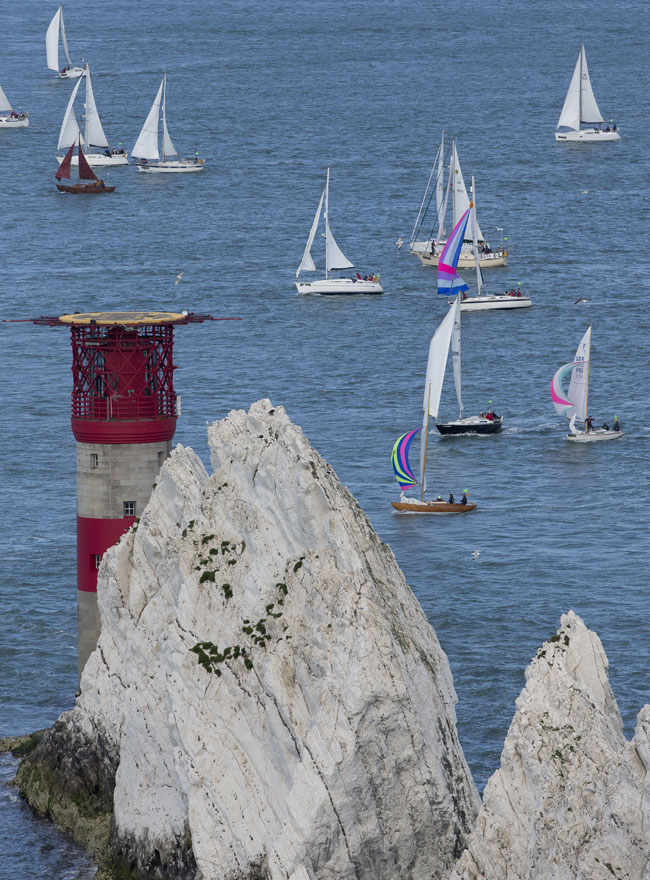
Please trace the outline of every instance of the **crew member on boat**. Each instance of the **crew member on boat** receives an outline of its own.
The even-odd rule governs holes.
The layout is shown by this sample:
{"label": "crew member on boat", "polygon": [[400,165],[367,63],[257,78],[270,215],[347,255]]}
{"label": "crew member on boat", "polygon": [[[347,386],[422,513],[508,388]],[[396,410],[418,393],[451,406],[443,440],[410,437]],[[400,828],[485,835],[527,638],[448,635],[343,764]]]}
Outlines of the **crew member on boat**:
{"label": "crew member on boat", "polygon": [[461,505],[467,505],[468,501],[467,499],[468,497],[468,491],[466,488],[463,493],[463,495],[460,502]]}

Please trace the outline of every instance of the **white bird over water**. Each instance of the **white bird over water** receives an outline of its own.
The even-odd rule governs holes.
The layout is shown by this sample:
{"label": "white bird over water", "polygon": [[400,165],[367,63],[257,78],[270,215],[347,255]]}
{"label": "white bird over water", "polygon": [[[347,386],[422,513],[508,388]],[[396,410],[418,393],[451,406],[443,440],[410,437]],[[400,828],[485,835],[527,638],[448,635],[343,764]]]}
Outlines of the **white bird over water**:
{"label": "white bird over water", "polygon": [[401,249],[403,245],[403,240],[400,236],[395,243],[398,249]]}
{"label": "white bird over water", "polygon": [[182,278],[184,274],[184,270],[181,270],[177,275],[174,284],[175,286],[178,285]]}
{"label": "white bird over water", "polygon": [[474,560],[478,559],[478,556],[479,558],[481,552],[480,549],[477,549],[472,552],[472,556]]}

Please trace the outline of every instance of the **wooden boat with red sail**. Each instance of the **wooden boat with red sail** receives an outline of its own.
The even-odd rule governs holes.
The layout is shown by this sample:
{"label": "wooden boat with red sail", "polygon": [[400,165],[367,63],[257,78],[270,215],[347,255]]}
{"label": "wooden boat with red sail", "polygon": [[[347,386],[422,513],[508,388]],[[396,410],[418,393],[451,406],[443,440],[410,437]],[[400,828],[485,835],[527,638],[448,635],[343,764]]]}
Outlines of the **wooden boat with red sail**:
{"label": "wooden boat with red sail", "polygon": [[[71,145],[55,174],[58,181],[56,185],[59,191],[75,194],[91,194],[110,193],[115,191],[115,186],[107,186],[103,180],[98,178],[90,166],[81,148],[81,137]],[[78,182],[72,182],[72,157],[76,146],[78,150]],[[62,183],[61,180],[68,180],[70,183]]]}

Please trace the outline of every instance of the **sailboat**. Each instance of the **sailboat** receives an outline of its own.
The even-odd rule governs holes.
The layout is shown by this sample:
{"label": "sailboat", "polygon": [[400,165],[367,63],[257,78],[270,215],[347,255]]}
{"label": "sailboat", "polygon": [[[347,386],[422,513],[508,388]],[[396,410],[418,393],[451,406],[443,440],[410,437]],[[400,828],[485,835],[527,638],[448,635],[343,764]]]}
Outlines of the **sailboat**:
{"label": "sailboat", "polygon": [[[78,80],[74,87],[69,100],[61,127],[57,146],[57,150],[67,150],[81,138],[86,160],[92,166],[113,166],[128,165],[128,155],[124,150],[110,149],[98,114],[91,82],[89,63],[84,66],[85,90],[85,119],[84,132],[82,136],[74,111],[74,105],[82,80]],[[72,156],[72,166],[77,164],[77,156]],[[64,156],[57,156],[57,161],[62,162]]]}
{"label": "sailboat", "polygon": [[499,294],[489,294],[484,279],[478,251],[478,225],[476,217],[476,189],[474,177],[471,184],[472,199],[469,204],[471,213],[471,219],[469,225],[472,230],[472,242],[476,273],[477,295],[470,297],[463,293],[460,307],[462,311],[508,310],[532,307],[532,301],[530,296],[519,289],[511,293]]}
{"label": "sailboat", "polygon": [[[62,8],[60,5],[57,11],[51,21],[46,33],[46,55],[48,68],[55,71],[59,79],[75,79],[81,77],[84,71],[82,67],[72,65],[71,59],[69,54]],[[59,34],[60,34],[67,61],[67,67],[59,68]]]}
{"label": "sailboat", "polygon": [[[444,436],[470,433],[487,434],[498,433],[502,428],[504,416],[498,416],[494,411],[478,416],[464,417],[461,388],[461,298],[465,286],[455,270],[456,252],[460,250],[470,213],[468,209],[452,232],[441,254],[438,269],[438,294],[448,296],[451,292],[459,291],[451,303],[450,308],[431,340],[427,365],[425,406],[427,413],[435,419],[438,431]],[[440,400],[450,345],[452,350],[452,359],[455,387],[459,410],[459,418],[446,422],[437,422]]]}
{"label": "sailboat", "polygon": [[[178,158],[178,154],[170,137],[166,120],[166,72],[163,77],[155,99],[132,151],[132,155],[136,162],[139,171],[150,173],[185,173],[202,171],[204,167],[204,160],[199,158]],[[162,106],[162,138],[161,149],[159,149],[159,127],[161,104]]]}
{"label": "sailboat", "polygon": [[[299,294],[316,294],[327,295],[350,294],[381,294],[385,291],[379,283],[379,274],[363,277],[358,273],[352,277],[330,277],[331,271],[354,268],[354,264],[347,259],[338,246],[332,234],[329,222],[329,190],[330,170],[328,166],[325,189],[322,194],[310,231],[301,262],[296,272],[295,283]],[[325,226],[325,279],[309,282],[298,280],[301,272],[308,271],[312,272],[317,270],[310,252],[318,226],[323,206]]]}
{"label": "sailboat", "polygon": [[[592,327],[590,324],[577,349],[573,361],[560,367],[554,374],[551,384],[551,398],[557,413],[570,419],[567,440],[580,443],[612,440],[622,437],[624,432],[620,430],[616,415],[611,429],[605,426],[595,429],[589,427],[588,405],[590,358]],[[563,390],[563,381],[569,373],[571,376],[568,391]],[[584,431],[579,431],[576,427],[576,419],[584,423]]]}
{"label": "sailboat", "polygon": [[[81,136],[79,135],[78,141],[70,146],[55,175],[58,181],[57,185],[58,191],[75,194],[93,194],[110,193],[115,191],[115,186],[107,186],[102,180],[97,177],[88,163],[81,147]],[[71,170],[74,147],[78,147],[78,158],[77,162],[78,172],[78,182],[73,183]],[[68,184],[61,183],[64,180],[70,180]]]}
{"label": "sailboat", "polygon": [[28,112],[19,112],[14,111],[1,86],[0,89],[0,129],[5,128],[13,128],[28,127],[29,123],[28,116]]}
{"label": "sailboat", "polygon": [[[411,236],[410,253],[417,256],[424,266],[437,266],[439,257],[445,242],[445,221],[450,199],[454,227],[469,207],[469,200],[457,153],[456,141],[452,139],[452,145],[446,189],[443,187],[444,167],[444,133],[443,131],[440,145]],[[482,269],[507,265],[508,252],[502,243],[494,250],[485,239],[476,220],[477,239],[479,246],[479,262]],[[475,260],[472,245],[471,229],[466,234],[458,262],[458,268],[473,268]],[[424,240],[419,239],[427,217],[428,209],[434,200],[435,196],[437,231],[434,227]]]}
{"label": "sailboat", "polygon": [[[616,124],[600,128],[604,121],[595,99],[589,75],[584,45],[582,45],[556,129],[555,138],[557,142],[600,142],[621,140]],[[582,124],[587,128],[581,128]]]}
{"label": "sailboat", "polygon": [[401,435],[394,445],[391,459],[394,473],[401,490],[400,502],[391,502],[394,509],[400,512],[423,513],[445,515],[443,514],[466,513],[476,509],[476,504],[467,502],[467,489],[463,494],[464,502],[456,502],[450,497],[448,501],[443,501],[440,497],[436,500],[424,501],[424,493],[426,488],[425,473],[427,434],[423,433],[424,440],[420,440],[423,451],[421,458],[421,494],[420,499],[408,498],[404,493],[417,484],[409,463],[409,452],[411,444],[416,434],[422,429],[418,428]]}

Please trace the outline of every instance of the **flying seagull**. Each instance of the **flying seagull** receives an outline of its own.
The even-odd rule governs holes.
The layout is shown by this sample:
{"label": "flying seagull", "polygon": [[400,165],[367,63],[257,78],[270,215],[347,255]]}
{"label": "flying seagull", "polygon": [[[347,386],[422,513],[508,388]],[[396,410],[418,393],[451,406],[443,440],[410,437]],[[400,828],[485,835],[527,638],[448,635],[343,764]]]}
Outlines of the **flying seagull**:
{"label": "flying seagull", "polygon": [[477,549],[472,552],[472,556],[474,560],[478,559],[478,556],[479,558],[481,552],[480,549]]}
{"label": "flying seagull", "polygon": [[177,275],[174,284],[175,286],[178,285],[182,278],[184,274],[184,270],[181,270]]}

